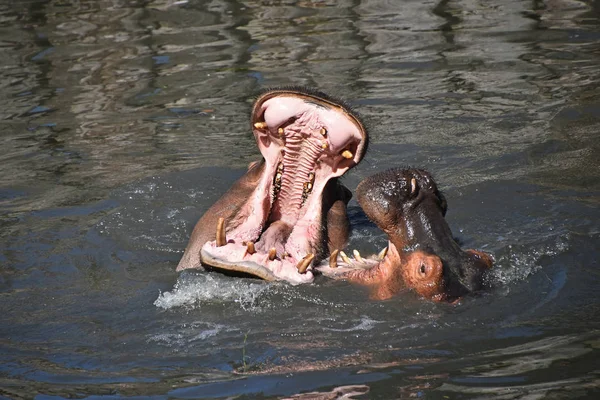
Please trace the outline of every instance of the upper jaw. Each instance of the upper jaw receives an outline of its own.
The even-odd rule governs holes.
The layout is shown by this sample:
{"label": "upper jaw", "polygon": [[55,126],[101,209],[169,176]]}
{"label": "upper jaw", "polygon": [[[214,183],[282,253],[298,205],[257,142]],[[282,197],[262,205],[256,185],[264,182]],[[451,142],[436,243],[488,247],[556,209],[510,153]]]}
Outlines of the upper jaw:
{"label": "upper jaw", "polygon": [[251,127],[260,150],[267,161],[272,160],[274,165],[281,158],[279,154],[289,141],[292,146],[296,140],[311,143],[320,154],[319,164],[323,163],[331,170],[327,172],[330,177],[338,177],[360,162],[367,148],[368,138],[366,130],[359,118],[339,101],[319,92],[296,88],[291,89],[278,89],[267,92],[258,98],[252,110]]}
{"label": "upper jaw", "polygon": [[294,284],[305,283],[313,280],[312,266],[318,255],[322,253],[324,242],[323,197],[329,180],[341,175],[360,161],[366,148],[366,132],[359,119],[345,108],[327,99],[300,90],[278,90],[264,93],[256,102],[252,112],[252,129],[265,162],[264,172],[256,188],[234,218],[235,224],[226,224],[225,242],[210,241],[203,246],[201,252],[202,262],[217,268],[251,274],[267,280],[284,280]]}
{"label": "upper jaw", "polygon": [[[251,115],[251,127],[255,133],[256,123],[266,122],[272,132],[281,127],[285,128],[287,118],[295,119],[303,113],[315,107],[322,111],[326,129],[332,129],[348,133],[354,131],[351,135],[358,136],[358,142],[353,150],[355,165],[363,158],[368,146],[368,136],[366,128],[356,113],[347,106],[343,100],[336,99],[322,92],[313,89],[296,87],[268,90],[258,97],[254,104]],[[265,112],[272,105],[274,106],[266,117]],[[328,133],[334,137],[338,137],[333,130]]]}

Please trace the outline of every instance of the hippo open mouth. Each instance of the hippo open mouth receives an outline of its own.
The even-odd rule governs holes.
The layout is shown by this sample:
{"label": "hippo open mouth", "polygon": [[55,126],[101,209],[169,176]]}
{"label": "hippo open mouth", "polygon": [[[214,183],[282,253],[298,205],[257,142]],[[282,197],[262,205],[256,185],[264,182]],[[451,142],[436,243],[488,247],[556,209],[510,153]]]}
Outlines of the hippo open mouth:
{"label": "hippo open mouth", "polygon": [[387,299],[403,289],[412,289],[422,296],[436,301],[445,300],[451,301],[464,295],[482,289],[484,273],[492,266],[492,258],[485,253],[473,250],[462,250],[454,238],[444,217],[447,211],[447,202],[429,173],[419,169],[392,169],[364,179],[357,188],[358,202],[371,220],[389,236],[388,246],[377,257],[363,258],[356,251],[351,258],[343,254],[337,256],[333,254],[330,262],[317,268],[327,276],[345,278],[351,281],[371,286],[373,290],[372,297],[379,299]]}
{"label": "hippo open mouth", "polygon": [[267,280],[285,280],[295,284],[313,281],[312,264],[325,255],[327,246],[345,241],[347,237],[347,221],[345,206],[351,195],[336,179],[361,160],[366,150],[367,133],[359,118],[339,102],[322,93],[293,88],[268,91],[256,100],[251,115],[251,127],[264,160],[251,166],[249,170],[198,222],[178,269],[199,267],[199,262],[210,267],[254,275]]}

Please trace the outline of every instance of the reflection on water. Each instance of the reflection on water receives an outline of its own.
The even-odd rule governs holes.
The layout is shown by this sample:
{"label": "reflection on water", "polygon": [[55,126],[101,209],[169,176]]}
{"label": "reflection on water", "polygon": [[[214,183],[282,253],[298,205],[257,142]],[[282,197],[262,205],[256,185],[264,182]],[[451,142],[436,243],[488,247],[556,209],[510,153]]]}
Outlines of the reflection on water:
{"label": "reflection on water", "polygon": [[[435,390],[451,394],[455,393],[478,395],[487,398],[543,398],[547,396],[566,396],[571,398],[584,396],[591,390],[597,390],[600,384],[600,379],[595,372],[587,373],[580,376],[573,376],[565,377],[563,370],[572,367],[572,360],[577,358],[590,357],[595,343],[585,339],[596,338],[598,333],[590,335],[573,335],[550,337],[520,345],[485,352],[475,357],[476,365],[462,369],[463,376],[451,379],[449,383],[445,383]],[[547,372],[543,380],[532,374],[539,370]],[[551,368],[554,364],[559,368]],[[482,384],[486,387],[478,386]]]}
{"label": "reflection on water", "polygon": [[[600,101],[600,11],[597,2],[572,0],[492,2],[445,0],[435,2],[376,0],[321,1],[123,0],[79,1],[37,0],[18,2],[0,0],[0,131],[3,139],[0,156],[0,397],[86,396],[225,397],[353,398],[444,397],[489,398],[598,397],[598,220]],[[390,167],[409,164],[432,170],[451,204],[448,219],[461,244],[493,252],[497,262],[492,279],[493,290],[451,306],[423,302],[407,292],[388,302],[372,303],[364,289],[325,280],[301,288],[192,272],[173,272],[195,220],[259,155],[249,130],[248,115],[253,95],[264,87],[290,84],[315,86],[348,99],[369,124],[372,145],[365,161],[344,179],[351,189],[365,176]],[[351,245],[364,253],[375,252],[386,241],[353,201],[349,206],[353,227]]]}

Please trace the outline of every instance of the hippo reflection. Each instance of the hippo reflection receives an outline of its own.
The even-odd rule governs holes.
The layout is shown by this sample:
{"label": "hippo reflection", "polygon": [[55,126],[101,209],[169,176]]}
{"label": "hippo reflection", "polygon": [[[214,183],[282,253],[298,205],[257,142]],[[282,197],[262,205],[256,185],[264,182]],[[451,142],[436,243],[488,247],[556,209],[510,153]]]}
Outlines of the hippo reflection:
{"label": "hippo reflection", "polygon": [[427,171],[413,169],[391,170],[366,179],[357,188],[359,203],[366,213],[389,237],[389,246],[376,257],[363,259],[357,251],[352,259],[342,251],[349,237],[349,223],[346,208],[352,194],[337,179],[362,160],[367,148],[368,135],[359,117],[340,101],[317,91],[296,88],[269,90],[258,98],[251,113],[251,126],[263,159],[250,165],[247,172],[203,215],[195,227],[177,270],[206,267],[229,273],[246,274],[268,280],[284,280],[294,284],[312,282],[317,271],[325,275],[372,286],[374,299],[387,299],[405,287],[413,289],[421,296],[435,300],[451,300],[481,288],[485,271],[491,266],[491,259],[487,254],[471,250],[463,251],[455,241],[444,218],[447,208],[446,201]]}

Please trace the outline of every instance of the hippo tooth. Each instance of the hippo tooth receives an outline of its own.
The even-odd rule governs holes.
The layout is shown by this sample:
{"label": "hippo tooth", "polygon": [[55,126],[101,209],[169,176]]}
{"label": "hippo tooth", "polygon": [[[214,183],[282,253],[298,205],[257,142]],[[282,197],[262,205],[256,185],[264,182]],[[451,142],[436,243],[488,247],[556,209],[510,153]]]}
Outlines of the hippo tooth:
{"label": "hippo tooth", "polygon": [[327,141],[323,141],[321,145],[322,149],[325,150],[329,147],[329,145]]}
{"label": "hippo tooth", "polygon": [[357,261],[361,263],[364,263],[364,261],[360,254],[358,250],[354,249],[353,252],[354,257],[356,260]]}
{"label": "hippo tooth", "polygon": [[414,194],[416,190],[416,179],[413,177],[411,180],[411,194]]}
{"label": "hippo tooth", "polygon": [[312,191],[315,179],[315,175],[313,171],[308,174],[308,181],[303,183],[302,204],[306,200],[308,196]]}
{"label": "hippo tooth", "polygon": [[383,260],[387,254],[388,248],[389,247],[384,247],[378,254],[378,258],[381,260]]}
{"label": "hippo tooth", "polygon": [[278,127],[278,134],[281,136],[283,136],[284,132],[284,129],[280,127],[279,129]]}
{"label": "hippo tooth", "polygon": [[249,241],[248,243],[247,241],[247,250],[246,250],[248,254],[252,255],[256,253],[254,242]]}
{"label": "hippo tooth", "polygon": [[271,248],[268,253],[268,259],[272,261],[276,258],[277,253],[275,248]]}
{"label": "hippo tooth", "polygon": [[306,271],[308,267],[315,257],[313,253],[310,253],[304,257],[296,266],[297,269],[300,274],[304,274]]}
{"label": "hippo tooth", "polygon": [[255,124],[254,122],[254,127],[257,129],[264,129],[268,126],[266,122],[256,122]]}
{"label": "hippo tooth", "polygon": [[277,197],[277,196],[281,189],[281,185],[282,183],[281,181],[284,169],[284,166],[282,162],[280,162],[277,167],[277,171],[273,181],[273,203]]}
{"label": "hippo tooth", "polygon": [[329,258],[329,267],[332,268],[337,268],[338,266],[337,261],[337,257],[339,253],[339,249],[335,249],[331,254]]}
{"label": "hippo tooth", "polygon": [[323,127],[320,129],[320,133],[323,137],[327,137],[327,129]]}
{"label": "hippo tooth", "polygon": [[216,243],[217,247],[220,247],[226,245],[227,241],[225,231],[225,227],[224,218],[219,216],[217,224],[216,237]]}
{"label": "hippo tooth", "polygon": [[340,256],[345,263],[349,265],[352,265],[352,263],[349,257],[347,256],[345,252],[341,251],[339,252]]}
{"label": "hippo tooth", "polygon": [[353,153],[348,150],[344,150],[341,154],[344,158],[349,159],[353,158]]}

